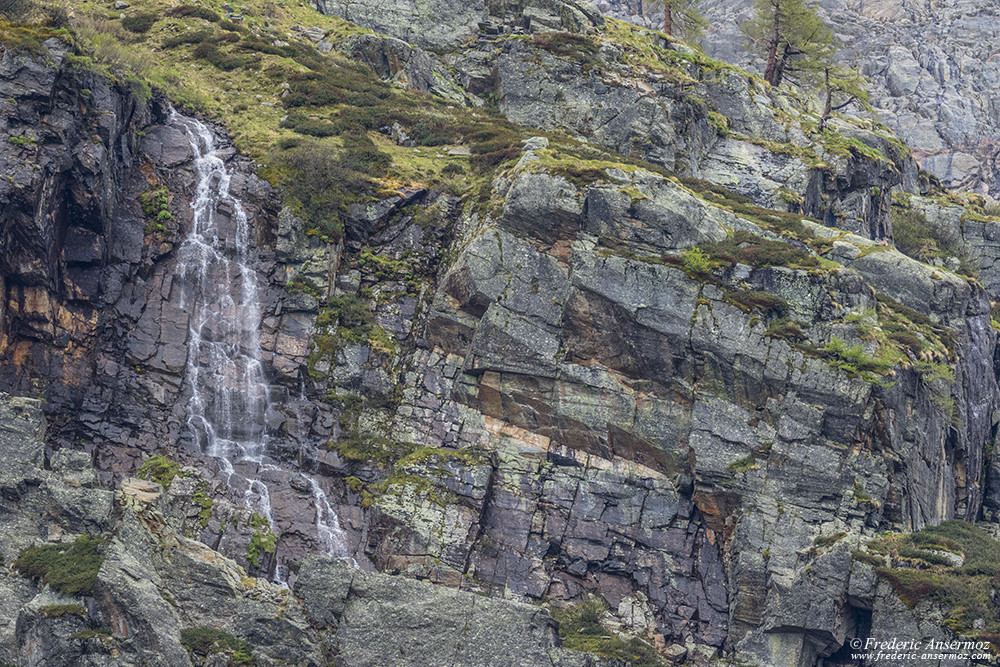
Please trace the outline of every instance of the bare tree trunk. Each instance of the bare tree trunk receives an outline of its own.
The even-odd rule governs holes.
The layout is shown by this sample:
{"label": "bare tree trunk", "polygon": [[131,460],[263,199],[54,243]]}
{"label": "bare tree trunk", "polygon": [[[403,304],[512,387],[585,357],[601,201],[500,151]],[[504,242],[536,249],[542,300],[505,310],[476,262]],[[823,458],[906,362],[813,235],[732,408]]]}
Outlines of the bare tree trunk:
{"label": "bare tree trunk", "polygon": [[669,0],[664,2],[664,26],[663,31],[668,35],[672,35],[672,9],[669,3]]}
{"label": "bare tree trunk", "polygon": [[772,2],[774,9],[774,16],[772,32],[768,47],[768,56],[767,63],[764,75],[765,80],[772,85],[777,85],[776,80],[780,79],[780,73],[778,69],[778,50],[780,43],[780,32],[779,7],[777,2]]}

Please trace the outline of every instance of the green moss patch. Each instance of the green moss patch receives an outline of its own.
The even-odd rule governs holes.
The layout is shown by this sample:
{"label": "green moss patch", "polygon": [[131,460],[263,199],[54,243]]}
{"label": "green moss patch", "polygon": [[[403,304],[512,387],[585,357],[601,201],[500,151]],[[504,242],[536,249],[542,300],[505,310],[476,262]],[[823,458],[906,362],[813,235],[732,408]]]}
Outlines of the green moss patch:
{"label": "green moss patch", "polygon": [[106,639],[112,637],[112,632],[109,628],[101,627],[103,628],[81,630],[70,635],[70,639],[87,640],[95,638],[100,639]]}
{"label": "green moss patch", "polygon": [[936,260],[954,258],[959,260],[958,272],[967,276],[975,276],[977,272],[971,261],[963,249],[958,235],[932,225],[922,213],[899,204],[894,204],[891,211],[893,230],[893,239],[899,251],[921,262],[932,263]]}
{"label": "green moss patch", "polygon": [[172,481],[179,473],[180,467],[179,463],[165,456],[157,455],[146,460],[139,469],[136,474],[138,478],[154,481],[162,485],[165,490],[169,488]]}
{"label": "green moss patch", "polygon": [[39,607],[39,611],[45,618],[56,618],[67,615],[87,616],[87,611],[84,606],[77,604],[59,604],[57,605],[47,605]]}

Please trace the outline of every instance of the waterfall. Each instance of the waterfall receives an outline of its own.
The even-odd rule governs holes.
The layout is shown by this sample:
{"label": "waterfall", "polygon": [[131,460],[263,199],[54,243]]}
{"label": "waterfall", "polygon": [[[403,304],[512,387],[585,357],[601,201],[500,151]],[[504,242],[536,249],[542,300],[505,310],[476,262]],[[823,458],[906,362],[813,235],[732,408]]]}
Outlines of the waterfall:
{"label": "waterfall", "polygon": [[[189,336],[186,378],[192,392],[187,418],[202,450],[213,457],[260,462],[266,450],[265,416],[270,397],[260,356],[259,326],[261,318],[257,275],[250,265],[251,237],[249,221],[241,203],[229,193],[231,178],[222,159],[216,154],[214,135],[203,123],[174,113],[172,120],[185,129],[194,152],[198,183],[193,206],[192,230],[180,247],[179,274],[184,282],[180,306],[189,313]],[[224,207],[232,211],[229,220],[235,227],[232,240],[221,234],[220,210]]]}
{"label": "waterfall", "polygon": [[309,477],[312,489],[316,514],[316,529],[324,550],[325,555],[345,557],[347,553],[346,534],[340,526],[337,515],[329,503],[326,493],[321,488],[314,478]]}
{"label": "waterfall", "polygon": [[[181,307],[189,316],[188,352],[185,379],[191,391],[187,422],[201,450],[217,460],[228,481],[236,474],[234,463],[252,464],[257,476],[244,482],[243,505],[264,517],[276,534],[269,490],[259,473],[277,467],[268,457],[266,415],[272,399],[262,360],[259,328],[262,318],[258,277],[253,265],[252,226],[243,205],[230,191],[232,176],[217,151],[214,134],[204,123],[171,111],[170,122],[183,129],[191,144],[198,181],[192,206],[192,229],[179,248],[178,276],[181,282]],[[307,474],[311,487],[318,540],[325,555],[347,557],[346,535],[318,482]],[[275,578],[282,583],[287,566],[277,563]]]}

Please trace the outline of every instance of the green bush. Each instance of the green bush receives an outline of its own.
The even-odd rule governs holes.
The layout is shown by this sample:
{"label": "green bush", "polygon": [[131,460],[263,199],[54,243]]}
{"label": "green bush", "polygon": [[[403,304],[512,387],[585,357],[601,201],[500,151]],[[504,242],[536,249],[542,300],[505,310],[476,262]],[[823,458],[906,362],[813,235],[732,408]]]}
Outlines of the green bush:
{"label": "green bush", "polygon": [[270,525],[265,517],[255,513],[251,516],[250,525],[254,530],[248,549],[248,560],[255,568],[260,566],[259,558],[263,553],[272,554],[276,551],[277,537],[272,531]]}
{"label": "green bush", "polygon": [[[352,107],[383,108],[385,100],[389,99],[393,89],[373,75],[370,69],[361,65],[344,61],[318,72],[308,72],[300,74],[292,74],[289,78],[289,94],[283,98],[285,107],[326,106],[332,104],[346,104]],[[283,47],[272,47],[247,41],[244,48],[254,48],[266,53],[279,48],[277,55],[284,55]]]}
{"label": "green bush", "polygon": [[286,150],[300,146],[303,142],[302,138],[294,137],[287,137],[279,140],[277,144],[280,149]]}
{"label": "green bush", "polygon": [[168,49],[190,44],[200,44],[204,42],[211,42],[217,40],[215,32],[211,29],[202,29],[194,31],[185,31],[173,36],[166,38],[162,43],[163,48]]}
{"label": "green bush", "polygon": [[340,326],[353,328],[374,323],[374,317],[367,302],[353,294],[344,294],[333,297],[330,301],[329,307],[321,312],[317,319],[317,326],[321,327],[338,322]]}
{"label": "green bush", "polygon": [[140,205],[144,215],[150,220],[154,220],[161,223],[167,221],[172,220],[173,216],[169,211],[169,195],[168,190],[164,187],[159,187],[141,194],[139,198]]}
{"label": "green bush", "polygon": [[305,119],[291,126],[294,131],[301,134],[317,137],[323,137],[334,136],[340,133],[340,128],[335,124],[325,120],[313,119]]}
{"label": "green bush", "polygon": [[126,16],[121,22],[123,28],[131,32],[139,34],[148,32],[159,18],[155,13],[141,12]]}
{"label": "green bush", "polygon": [[[756,310],[762,311],[770,316],[781,318],[785,316],[790,308],[788,302],[782,298],[763,291],[755,290],[732,289],[725,292],[724,300],[735,305],[745,312]],[[792,333],[789,327],[785,333]]]}
{"label": "green bush", "polygon": [[341,159],[342,165],[347,169],[371,176],[384,176],[386,170],[391,164],[391,157],[387,154],[381,152],[366,134],[344,136],[344,153]]}
{"label": "green bush", "polygon": [[919,337],[914,333],[908,330],[888,331],[888,338],[892,340],[903,348],[907,349],[915,356],[921,354],[923,347],[923,343]]}
{"label": "green bush", "polygon": [[231,71],[239,68],[251,66],[257,62],[256,59],[248,57],[244,55],[231,54],[221,50],[214,42],[208,41],[203,41],[196,47],[192,53],[194,57],[204,60],[210,64],[223,71]]}
{"label": "green bush", "polygon": [[206,626],[181,629],[181,644],[191,653],[203,657],[219,653],[227,653],[230,658],[230,664],[242,667],[255,667],[256,662],[252,654],[254,648],[247,642],[221,630]]}
{"label": "green bush", "polygon": [[682,254],[683,265],[684,269],[690,273],[697,274],[702,274],[710,272],[712,267],[711,261],[707,254],[700,248],[695,247],[684,250]]}
{"label": "green bush", "polygon": [[829,343],[820,350],[820,355],[837,367],[853,376],[858,376],[871,381],[874,375],[884,375],[892,368],[893,362],[869,355],[862,346],[858,344],[848,347],[845,341],[834,336]]}
{"label": "green bush", "polygon": [[807,336],[798,323],[787,319],[782,318],[774,321],[768,327],[765,333],[765,336],[781,339],[791,343],[798,343],[807,340]]}
{"label": "green bush", "polygon": [[368,176],[351,169],[349,164],[342,159],[339,151],[313,142],[309,142],[286,149],[274,155],[271,170],[272,185],[281,187],[289,202],[305,220],[307,228],[315,229],[319,234],[333,239],[342,236],[348,211],[348,204],[364,200],[375,187]]}
{"label": "green bush", "polygon": [[98,572],[103,562],[103,557],[100,552],[103,542],[99,539],[85,534],[71,544],[50,544],[31,547],[21,554],[13,566],[23,575],[29,577],[37,577],[57,591],[69,595],[92,595]]}
{"label": "green bush", "polygon": [[179,473],[179,463],[167,457],[160,455],[155,455],[145,461],[139,469],[136,474],[138,478],[154,481],[162,485],[165,490],[169,488],[172,481]]}
{"label": "green bush", "polygon": [[732,267],[739,263],[757,267],[780,266],[804,269],[815,269],[821,266],[820,259],[806,250],[789,242],[767,239],[745,231],[737,231],[723,241],[702,245],[701,249],[710,260],[714,267]]}
{"label": "green bush", "polygon": [[8,143],[22,147],[29,146],[36,144],[36,140],[34,138],[27,135],[13,135],[8,138]]}
{"label": "green bush", "polygon": [[820,548],[824,548],[832,546],[847,536],[847,533],[842,531],[826,536],[819,536],[814,539],[813,545]]}
{"label": "green bush", "polygon": [[958,235],[931,224],[924,215],[917,211],[899,206],[893,206],[891,213],[893,229],[893,239],[898,251],[922,262],[931,262],[936,259],[954,257],[960,261],[959,272],[968,275],[974,275],[975,271],[963,249]]}

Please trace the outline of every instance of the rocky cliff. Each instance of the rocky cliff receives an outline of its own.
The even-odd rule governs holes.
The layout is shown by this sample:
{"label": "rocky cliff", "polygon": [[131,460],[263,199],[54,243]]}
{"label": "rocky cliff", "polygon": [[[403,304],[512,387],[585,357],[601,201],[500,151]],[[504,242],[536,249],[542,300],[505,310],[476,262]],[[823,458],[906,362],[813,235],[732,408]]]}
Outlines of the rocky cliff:
{"label": "rocky cliff", "polygon": [[[977,198],[943,191],[919,172],[911,150],[882,125],[843,116],[821,133],[807,103],[747,73],[575,3],[395,4],[382,14],[362,2],[318,7],[389,36],[301,9],[278,12],[259,5],[157,13],[146,36],[109,35],[177,62],[217,94],[200,107],[231,196],[211,208],[227,253],[237,253],[237,201],[254,237],[245,265],[259,278],[259,350],[268,392],[263,457],[225,457],[203,448],[192,425],[190,365],[212,363],[192,341],[181,244],[191,236],[200,175],[196,152],[164,94],[139,85],[172,75],[152,68],[135,82],[102,71],[97,48],[59,33],[40,35],[35,49],[4,50],[0,82],[8,111],[0,157],[12,173],[2,187],[3,388],[45,400],[5,399],[10,477],[7,559],[19,570],[4,579],[3,659],[19,664],[511,664],[683,664],[830,665],[847,662],[851,640],[913,632],[925,639],[992,635],[1000,629],[995,609],[955,601],[989,594],[998,545],[981,529],[953,527],[996,516],[999,461],[992,447],[998,424],[995,219]],[[73,549],[90,554],[91,574],[68,589],[50,568]],[[342,560],[324,559],[334,516],[343,540]],[[267,488],[269,515],[247,501]],[[153,2],[127,12],[164,11]],[[43,444],[39,408],[50,425]]]}

